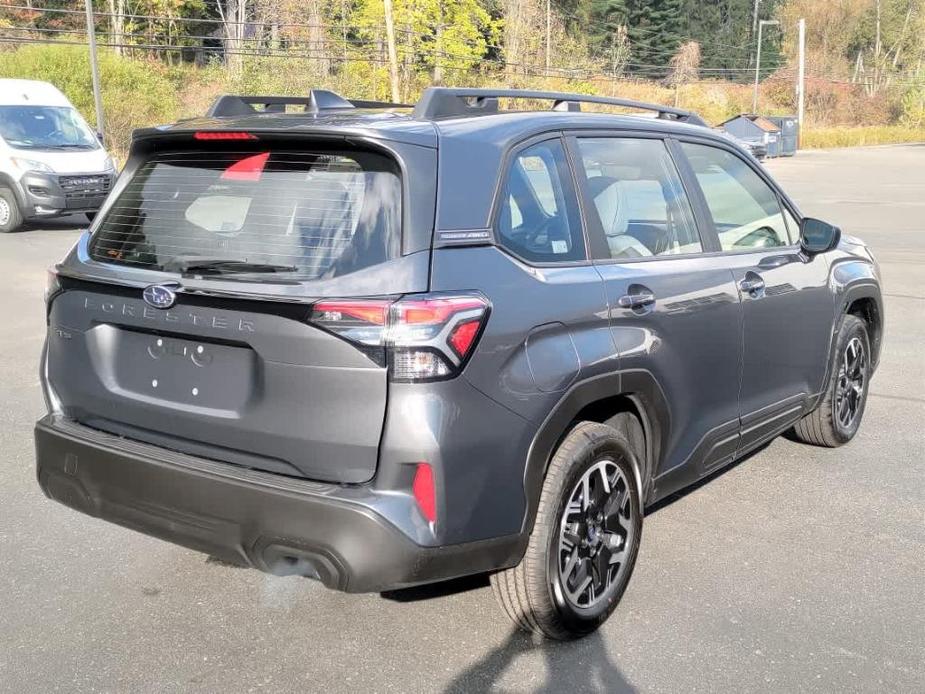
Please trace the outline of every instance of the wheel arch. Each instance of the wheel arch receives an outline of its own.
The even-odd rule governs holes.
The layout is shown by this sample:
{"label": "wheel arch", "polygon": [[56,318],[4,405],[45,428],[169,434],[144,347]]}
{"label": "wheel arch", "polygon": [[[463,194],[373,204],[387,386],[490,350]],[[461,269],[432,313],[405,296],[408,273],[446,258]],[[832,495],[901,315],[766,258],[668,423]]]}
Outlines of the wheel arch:
{"label": "wheel arch", "polygon": [[848,300],[845,310],[845,314],[857,316],[867,324],[872,356],[871,362],[874,369],[878,364],[882,345],[883,325],[883,313],[881,305],[877,298],[871,294],[860,294]]}
{"label": "wheel arch", "polygon": [[0,188],[7,188],[12,192],[21,211],[24,210],[26,206],[26,201],[20,183],[7,173],[0,170]]}
{"label": "wheel arch", "polygon": [[524,488],[527,500],[523,532],[530,533],[533,527],[542,487],[550,461],[560,443],[579,421],[593,421],[601,423],[622,412],[628,412],[638,419],[642,427],[645,450],[644,460],[639,462],[636,471],[641,513],[650,495],[660,454],[665,445],[670,427],[669,412],[664,392],[652,373],[644,370],[629,370],[600,376],[574,384],[562,397],[540,426],[529,449],[524,478]]}
{"label": "wheel arch", "polygon": [[838,295],[833,325],[832,342],[830,346],[830,357],[842,318],[846,315],[855,315],[866,322],[870,332],[872,356],[872,365],[878,364],[882,343],[884,316],[882,294],[877,269],[872,262],[857,257],[838,261],[833,264],[831,272],[832,283]]}

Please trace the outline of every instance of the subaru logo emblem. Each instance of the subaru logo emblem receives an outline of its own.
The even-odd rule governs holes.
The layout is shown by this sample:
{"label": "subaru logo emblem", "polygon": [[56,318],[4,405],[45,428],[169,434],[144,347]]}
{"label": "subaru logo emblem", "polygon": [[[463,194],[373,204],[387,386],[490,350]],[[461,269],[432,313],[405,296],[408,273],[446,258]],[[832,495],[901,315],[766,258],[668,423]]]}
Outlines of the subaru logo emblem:
{"label": "subaru logo emblem", "polygon": [[179,285],[172,285],[161,284],[157,285],[151,285],[145,288],[143,292],[143,298],[146,303],[151,306],[158,309],[167,309],[173,306],[176,301],[176,290]]}

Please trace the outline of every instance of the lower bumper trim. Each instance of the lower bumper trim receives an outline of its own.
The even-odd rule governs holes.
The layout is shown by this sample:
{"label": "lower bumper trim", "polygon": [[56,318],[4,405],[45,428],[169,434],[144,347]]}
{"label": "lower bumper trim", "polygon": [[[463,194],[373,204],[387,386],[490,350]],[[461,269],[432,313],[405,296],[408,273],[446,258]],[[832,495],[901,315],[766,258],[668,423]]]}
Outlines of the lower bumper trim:
{"label": "lower bumper trim", "polygon": [[379,514],[336,495],[341,487],[288,479],[260,472],[270,483],[254,483],[255,471],[242,470],[240,475],[216,473],[212,466],[183,465],[182,457],[151,445],[119,446],[120,438],[49,415],[37,423],[35,431],[38,482],[48,497],[74,509],[213,556],[230,563],[248,565],[268,573],[302,575],[317,579],[330,588],[350,592],[371,592],[397,589],[513,566],[523,554],[527,540],[519,535],[441,547],[420,547]]}

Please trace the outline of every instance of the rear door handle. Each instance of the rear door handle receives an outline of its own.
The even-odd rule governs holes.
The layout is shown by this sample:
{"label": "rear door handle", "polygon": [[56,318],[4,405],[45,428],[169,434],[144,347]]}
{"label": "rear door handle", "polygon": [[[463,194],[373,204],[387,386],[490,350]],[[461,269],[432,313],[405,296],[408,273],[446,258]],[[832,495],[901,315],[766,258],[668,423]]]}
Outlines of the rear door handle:
{"label": "rear door handle", "polygon": [[618,303],[621,308],[634,309],[652,306],[656,301],[655,295],[651,293],[637,293],[625,295],[619,298]]}
{"label": "rear door handle", "polygon": [[765,282],[760,276],[753,274],[743,279],[739,282],[739,287],[744,292],[753,295],[765,289]]}

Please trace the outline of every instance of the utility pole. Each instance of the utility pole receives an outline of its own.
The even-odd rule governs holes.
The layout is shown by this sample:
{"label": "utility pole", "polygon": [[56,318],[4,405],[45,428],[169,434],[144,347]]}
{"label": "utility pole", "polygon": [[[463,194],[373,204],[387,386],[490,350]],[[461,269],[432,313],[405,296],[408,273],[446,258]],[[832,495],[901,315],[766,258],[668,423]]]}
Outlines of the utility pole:
{"label": "utility pole", "polygon": [[551,63],[551,0],[546,0],[546,20],[545,65],[546,75],[548,77]]}
{"label": "utility pole", "polygon": [[759,76],[761,57],[761,52],[762,30],[765,25],[779,25],[779,20],[759,20],[758,26],[755,73],[753,101],[753,107],[752,112],[757,114],[758,104]]}
{"label": "utility pole", "polygon": [[394,103],[399,103],[401,99],[399,84],[398,65],[396,51],[395,36],[393,18],[393,9],[392,0],[383,0],[385,11],[385,17],[388,51],[389,66],[391,90],[391,98]]}
{"label": "utility pole", "polygon": [[92,4],[92,0],[85,0],[86,17],[92,78],[92,82],[96,114],[97,130],[100,138],[103,138],[104,130],[104,119],[101,94],[94,20],[94,16]]}
{"label": "utility pole", "polygon": [[802,138],[804,115],[805,83],[805,19],[801,18],[798,23],[799,31],[798,30],[799,37],[798,41],[799,45],[798,89],[798,146],[802,143]]}

